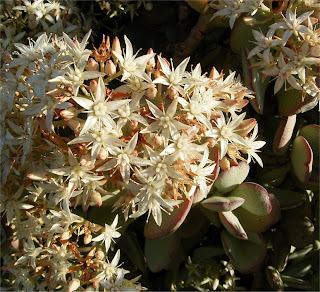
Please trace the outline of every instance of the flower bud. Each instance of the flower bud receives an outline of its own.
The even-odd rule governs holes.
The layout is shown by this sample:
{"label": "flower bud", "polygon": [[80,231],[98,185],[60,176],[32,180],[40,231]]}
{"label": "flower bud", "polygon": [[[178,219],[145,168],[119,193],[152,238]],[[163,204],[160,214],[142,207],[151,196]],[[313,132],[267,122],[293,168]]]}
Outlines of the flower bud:
{"label": "flower bud", "polygon": [[218,287],[219,283],[219,279],[217,278],[215,278],[212,283],[212,290],[215,291]]}
{"label": "flower bud", "polygon": [[[152,68],[154,68],[156,64],[155,62],[155,58],[153,57],[147,62],[147,66],[148,65]],[[151,48],[150,47],[147,53],[148,54],[154,55],[153,49]]]}
{"label": "flower bud", "polygon": [[157,146],[161,146],[163,143],[163,137],[158,135],[155,135],[153,138],[154,141]]}
{"label": "flower bud", "polygon": [[100,207],[102,204],[102,200],[101,195],[100,193],[96,191],[92,191],[92,192],[90,196],[90,201],[94,203],[96,206]]}
{"label": "flower bud", "polygon": [[90,166],[92,163],[91,159],[91,155],[90,154],[86,154],[81,156],[79,164],[82,166]]}
{"label": "flower bud", "polygon": [[210,72],[209,78],[211,79],[215,79],[219,77],[219,72],[215,69],[217,68],[213,67],[212,68]]}
{"label": "flower bud", "polygon": [[88,63],[88,70],[91,71],[99,71],[99,65],[97,61],[92,58],[89,58]]}
{"label": "flower bud", "polygon": [[318,44],[314,45],[314,46],[310,48],[310,54],[314,57],[320,57],[320,44]]}
{"label": "flower bud", "polygon": [[106,63],[105,68],[105,72],[108,76],[111,75],[115,74],[116,72],[116,67],[114,63],[113,64],[112,60],[109,59]]}
{"label": "flower bud", "polygon": [[91,79],[90,84],[89,88],[90,86],[90,91],[94,94],[97,92],[98,84],[96,80],[92,80]]}
{"label": "flower bud", "polygon": [[156,98],[157,94],[157,89],[155,85],[152,85],[154,86],[148,88],[146,92],[146,96],[150,99],[152,99]]}
{"label": "flower bud", "polygon": [[37,171],[27,174],[27,176],[30,180],[41,181],[46,181],[48,178],[48,173],[45,171]]}
{"label": "flower bud", "polygon": [[108,151],[106,149],[102,148],[101,148],[97,156],[97,159],[104,160],[108,158]]}
{"label": "flower bud", "polygon": [[219,165],[222,170],[229,170],[230,168],[230,161],[225,157],[224,157],[219,161]]}
{"label": "flower bud", "polygon": [[[120,41],[119,41],[118,37],[115,37],[112,44],[112,51],[114,51],[120,54],[122,54],[121,49]],[[113,58],[115,63],[116,64],[118,60],[117,59],[113,54]]]}
{"label": "flower bud", "polygon": [[174,99],[177,95],[177,90],[172,87],[169,89],[169,98]]}
{"label": "flower bud", "polygon": [[62,233],[59,240],[60,240],[61,243],[65,243],[71,236],[69,231],[66,231]]}
{"label": "flower bud", "polygon": [[87,245],[92,241],[92,237],[91,233],[86,233],[83,240],[84,244]]}
{"label": "flower bud", "polygon": [[217,143],[215,139],[213,138],[208,138],[207,143],[208,141],[208,146],[209,148],[213,148],[216,144]]}
{"label": "flower bud", "polygon": [[243,17],[243,19],[244,23],[248,26],[252,26],[256,23],[255,18],[254,18],[251,16],[247,16]]}
{"label": "flower bud", "polygon": [[67,119],[71,119],[77,116],[77,109],[73,107],[72,107],[65,109],[60,112],[60,116],[63,118]]}
{"label": "flower bud", "polygon": [[[90,286],[86,288],[85,292],[95,292],[96,290],[94,287]],[[98,282],[95,282],[96,285],[94,286],[97,286]]]}
{"label": "flower bud", "polygon": [[82,125],[83,124],[79,121],[81,120],[75,119],[66,119],[65,121],[68,126],[76,133],[80,132]]}
{"label": "flower bud", "polygon": [[76,291],[80,286],[80,280],[78,279],[72,279],[68,285],[67,291],[70,292]]}
{"label": "flower bud", "polygon": [[102,250],[98,250],[95,254],[95,257],[99,260],[103,260],[105,256],[104,252]]}

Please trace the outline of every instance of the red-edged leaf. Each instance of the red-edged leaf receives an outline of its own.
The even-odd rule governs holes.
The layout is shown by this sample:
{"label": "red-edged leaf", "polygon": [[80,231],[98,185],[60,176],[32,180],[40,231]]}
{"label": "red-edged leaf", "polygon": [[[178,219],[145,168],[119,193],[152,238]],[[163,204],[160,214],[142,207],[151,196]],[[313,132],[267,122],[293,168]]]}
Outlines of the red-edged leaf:
{"label": "red-edged leaf", "polygon": [[232,211],[242,205],[245,201],[243,198],[239,197],[225,197],[213,195],[213,196],[201,202],[201,205],[206,208],[213,211],[218,212]]}
{"label": "red-edged leaf", "polygon": [[279,125],[277,130],[275,136],[273,143],[273,150],[276,155],[281,155],[285,154],[290,145],[290,142],[296,122],[296,115],[292,115],[292,116],[282,118]]}
{"label": "red-edged leaf", "polygon": [[229,233],[238,238],[242,240],[247,240],[248,238],[246,233],[238,219],[231,211],[226,211],[228,212],[223,212],[219,213],[219,217],[222,223]]}

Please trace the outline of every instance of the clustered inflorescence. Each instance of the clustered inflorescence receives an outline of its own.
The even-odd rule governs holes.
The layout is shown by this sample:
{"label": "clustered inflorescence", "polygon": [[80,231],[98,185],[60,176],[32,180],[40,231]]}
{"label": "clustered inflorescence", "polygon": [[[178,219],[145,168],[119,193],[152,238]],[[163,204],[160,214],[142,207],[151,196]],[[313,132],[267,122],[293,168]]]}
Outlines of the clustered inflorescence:
{"label": "clustered inflorescence", "polygon": [[[111,225],[99,226],[73,213],[73,209],[80,205],[85,213],[90,206],[101,206],[103,201],[117,197],[113,209],[121,209],[126,219],[138,217],[146,213],[153,218],[157,225],[161,225],[163,212],[169,213],[183,201],[196,196],[204,198],[209,192],[213,174],[221,166],[224,170],[242,160],[249,162],[253,159],[262,165],[258,152],[265,142],[257,141],[258,127],[255,119],[245,119],[245,113],[240,113],[252,95],[241,83],[233,72],[226,76],[213,68],[209,76],[201,72],[200,64],[192,67],[191,72],[186,71],[189,57],[176,67],[161,56],[156,56],[150,48],[146,55],[137,56],[128,38],[124,37],[125,49],[121,47],[119,40],[115,38],[111,47],[109,39],[104,37],[99,49],[91,50],[85,49],[90,36],[90,30],[80,42],[76,38],[72,39],[66,34],[60,37],[42,34],[35,40],[30,40],[29,45],[15,44],[17,51],[2,67],[1,130],[2,137],[1,162],[3,189],[1,195],[1,211],[5,212],[6,224],[12,228],[12,244],[16,249],[14,260],[8,263],[5,269],[13,275],[11,284],[26,289],[56,289],[69,285],[70,291],[83,287],[92,287],[109,290],[113,287],[129,287],[141,289],[136,279],[126,280],[123,276],[128,272],[118,266],[120,255],[119,250],[110,263],[107,254],[113,241],[121,235],[118,230],[118,214]],[[19,240],[24,243],[22,247],[16,246]],[[83,250],[90,253],[82,255]]]}
{"label": "clustered inflorescence", "polygon": [[[238,17],[245,15],[245,20],[248,24],[260,26],[260,30],[252,29],[255,47],[248,54],[248,58],[256,57],[255,68],[260,68],[265,78],[270,77],[275,80],[274,89],[274,93],[279,92],[281,88],[290,89],[295,89],[301,92],[303,101],[307,94],[312,97],[310,104],[309,109],[315,106],[320,101],[319,76],[320,52],[319,21],[320,5],[317,0],[299,1],[282,1],[242,0],[213,0],[208,3],[208,7],[216,9],[212,18],[221,17],[229,18],[229,24],[232,29]],[[274,7],[271,5],[277,5],[280,7]]]}

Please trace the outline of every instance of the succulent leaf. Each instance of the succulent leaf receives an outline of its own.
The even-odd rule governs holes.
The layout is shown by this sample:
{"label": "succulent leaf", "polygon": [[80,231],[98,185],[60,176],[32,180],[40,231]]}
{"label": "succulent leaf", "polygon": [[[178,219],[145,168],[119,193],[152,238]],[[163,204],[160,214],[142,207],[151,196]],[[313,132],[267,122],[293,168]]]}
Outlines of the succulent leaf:
{"label": "succulent leaf", "polygon": [[246,233],[244,229],[238,219],[231,211],[226,211],[228,212],[223,212],[219,213],[219,217],[222,223],[229,233],[238,238],[242,240],[247,240],[248,238]]}
{"label": "succulent leaf", "polygon": [[201,202],[202,206],[208,209],[216,212],[220,212],[231,211],[237,208],[243,204],[245,200],[243,198],[237,197],[229,197],[215,196],[215,195]]}
{"label": "succulent leaf", "polygon": [[253,271],[260,265],[264,258],[266,254],[266,245],[262,238],[259,234],[248,232],[248,240],[245,241],[234,237],[224,230],[223,230],[221,234],[222,242],[226,253],[231,260],[231,262],[238,271],[242,273],[249,273]]}
{"label": "succulent leaf", "polygon": [[245,209],[251,213],[255,215],[262,216],[266,215],[270,213],[272,209],[272,205],[269,198],[268,193],[265,188],[255,183],[249,182],[245,182],[237,187],[232,191],[231,196],[240,197],[246,200],[241,207]]}
{"label": "succulent leaf", "polygon": [[312,169],[313,157],[313,153],[311,148],[308,142],[305,138],[301,136],[297,136],[294,141],[292,146],[291,155],[291,161],[294,172],[298,179],[302,182],[307,182],[310,176]]}
{"label": "succulent leaf", "polygon": [[162,238],[167,236],[173,233],[178,229],[185,219],[190,210],[192,204],[193,196],[189,199],[185,199],[185,201],[179,204],[177,208],[176,208],[169,214],[163,212],[162,218],[162,222],[160,226],[158,226],[152,217],[145,225],[144,230],[144,234],[147,239],[153,240]]}
{"label": "succulent leaf", "polygon": [[267,189],[269,193],[273,193],[276,196],[279,203],[281,209],[291,209],[296,207],[300,205],[306,200],[306,196],[305,194],[301,192],[301,193],[289,190],[276,188],[269,187]]}
{"label": "succulent leaf", "polygon": [[248,164],[244,162],[240,162],[237,166],[233,166],[228,170],[224,171],[219,175],[214,184],[214,185],[221,194],[224,194],[231,191],[237,186],[241,184],[246,178],[249,172],[250,168]]}
{"label": "succulent leaf", "polygon": [[175,233],[167,237],[155,240],[146,239],[145,244],[145,251],[146,261],[149,268],[153,273],[158,272],[167,266],[174,257],[177,249],[179,245],[180,240],[177,234]]}
{"label": "succulent leaf", "polygon": [[285,154],[288,149],[290,145],[290,142],[296,122],[296,115],[291,115],[293,116],[283,117],[280,122],[273,142],[273,152],[277,155],[281,155]]}

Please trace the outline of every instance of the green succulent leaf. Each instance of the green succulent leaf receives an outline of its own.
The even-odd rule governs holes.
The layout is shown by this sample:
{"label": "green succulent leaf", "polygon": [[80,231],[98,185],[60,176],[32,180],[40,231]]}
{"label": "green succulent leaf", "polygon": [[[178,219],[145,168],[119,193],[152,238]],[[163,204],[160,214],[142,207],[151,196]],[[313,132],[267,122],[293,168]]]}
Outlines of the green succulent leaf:
{"label": "green succulent leaf", "polygon": [[310,291],[312,287],[312,285],[308,282],[301,279],[288,276],[284,275],[281,275],[281,277],[284,283],[289,286],[289,287],[298,289],[308,291],[308,290]]}
{"label": "green succulent leaf", "polygon": [[302,204],[306,200],[306,196],[305,193],[292,191],[290,190],[275,188],[271,187],[267,187],[267,189],[269,193],[273,193],[277,198],[281,209],[291,209],[296,207]]}
{"label": "green succulent leaf", "polygon": [[273,150],[276,155],[284,155],[288,149],[289,148],[291,139],[296,122],[296,115],[294,115],[287,117],[283,117],[280,122],[277,130],[275,136],[273,143]]}
{"label": "green succulent leaf", "polygon": [[315,124],[310,124],[304,127],[299,131],[299,135],[305,138],[308,142],[313,151],[314,159],[317,160],[319,159],[320,145],[320,126]]}
{"label": "green succulent leaf", "polygon": [[278,222],[281,216],[281,213],[279,203],[275,196],[272,194],[268,194],[272,207],[272,209],[270,213],[262,216],[256,215],[241,207],[233,211],[233,212],[237,217],[244,228],[247,231],[258,233],[264,232],[268,230],[271,226]]}
{"label": "green succulent leaf", "polygon": [[146,239],[145,244],[145,251],[146,261],[149,268],[153,273],[158,272],[167,266],[175,256],[175,253],[179,245],[180,240],[176,232],[167,237],[162,239],[152,240]]}
{"label": "green succulent leaf", "polygon": [[215,196],[215,195],[201,202],[202,206],[208,209],[216,212],[220,212],[231,211],[237,208],[243,204],[245,200],[243,198],[237,197],[229,197]]}
{"label": "green succulent leaf", "polygon": [[240,206],[254,215],[262,216],[266,215],[270,213],[272,209],[272,207],[268,193],[265,188],[255,183],[249,182],[245,182],[238,186],[232,191],[231,196],[245,198],[245,202]]}
{"label": "green succulent leaf", "polygon": [[272,289],[276,290],[277,291],[283,291],[284,286],[281,277],[280,273],[273,267],[272,266],[268,266],[266,269],[266,271],[268,282]]}
{"label": "green succulent leaf", "polygon": [[241,239],[242,240],[247,240],[248,238],[246,233],[244,229],[238,219],[231,211],[226,211],[228,212],[223,212],[219,213],[219,217],[223,225],[227,230],[228,232],[237,238]]}
{"label": "green succulent leaf", "polygon": [[249,172],[250,168],[248,164],[244,162],[240,162],[237,166],[233,166],[228,170],[224,171],[219,175],[214,184],[214,187],[222,194],[224,194],[231,191],[245,180]]}
{"label": "green succulent leaf", "polygon": [[266,253],[266,245],[262,238],[259,234],[248,232],[248,240],[245,241],[234,237],[224,230],[223,230],[221,234],[222,241],[224,249],[229,258],[230,258],[231,262],[238,271],[242,273],[250,273],[256,269],[261,263],[265,257]]}
{"label": "green succulent leaf", "polygon": [[313,153],[311,148],[307,140],[302,136],[297,136],[294,141],[293,144],[291,152],[291,161],[294,172],[298,179],[302,182],[307,182],[310,176],[312,169],[313,157]]}
{"label": "green succulent leaf", "polygon": [[149,220],[145,225],[144,230],[144,234],[147,239],[153,240],[162,238],[167,236],[175,232],[180,226],[184,221],[191,208],[192,204],[193,196],[189,199],[185,199],[184,202],[180,203],[177,208],[176,208],[169,214],[163,212],[162,217],[162,222],[160,226],[158,226],[152,216]]}

